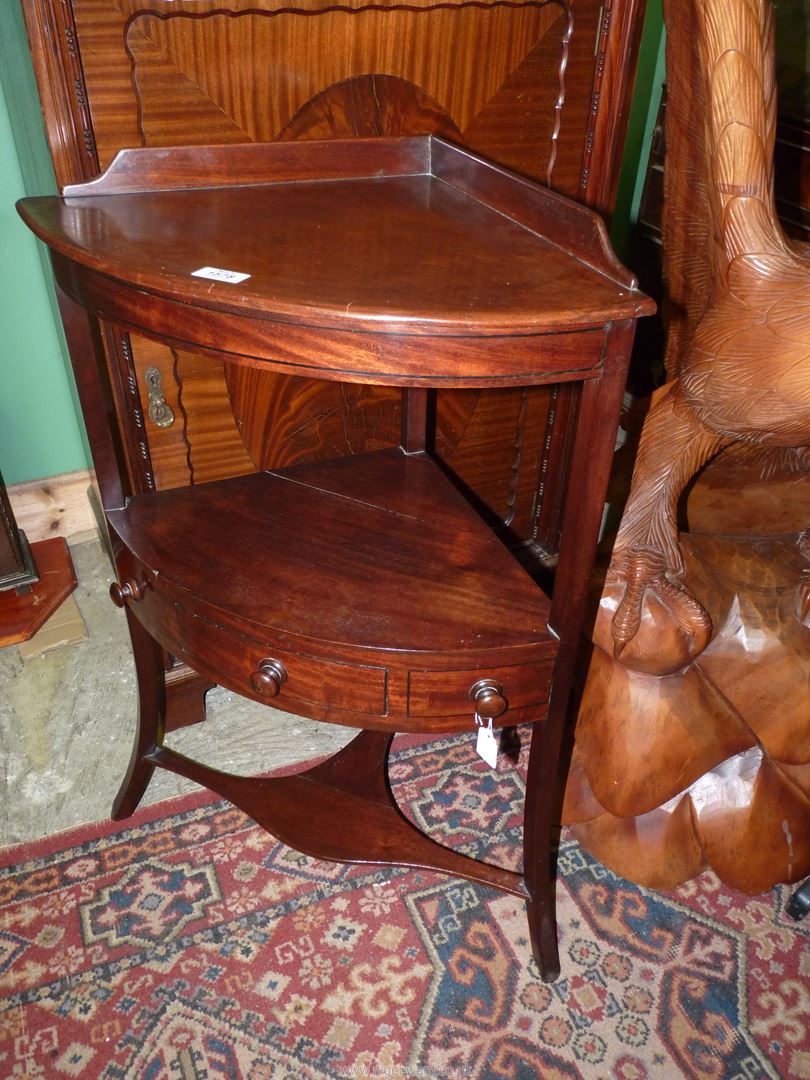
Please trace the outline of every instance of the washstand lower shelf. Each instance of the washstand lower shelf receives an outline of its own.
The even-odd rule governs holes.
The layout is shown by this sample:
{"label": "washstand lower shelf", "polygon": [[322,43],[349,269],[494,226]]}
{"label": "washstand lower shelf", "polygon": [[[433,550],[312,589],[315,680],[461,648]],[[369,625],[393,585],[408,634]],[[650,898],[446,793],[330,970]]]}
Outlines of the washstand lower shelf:
{"label": "washstand lower shelf", "polygon": [[313,718],[384,731],[473,731],[475,706],[470,693],[483,679],[497,686],[504,702],[495,723],[512,724],[544,717],[557,642],[548,629],[549,600],[428,456],[389,449],[368,454],[240,477],[184,489],[136,496],[125,509],[108,514],[122,550],[118,557],[134,615],[167,650],[204,675],[234,691]]}
{"label": "washstand lower shelf", "polygon": [[487,884],[526,898],[522,875],[468,858],[431,841],[400,813],[387,782],[386,758],[394,731],[475,731],[475,712],[490,713],[497,726],[544,718],[558,642],[548,630],[549,601],[429,456],[393,449],[332,461],[249,475],[185,489],[137,496],[124,509],[108,513],[124,584],[113,586],[114,596],[126,602],[134,637],[147,653],[157,643],[201,673],[239,693],[296,712],[365,729],[334,758],[297,775],[280,778],[238,777],[216,771],[163,746],[159,731],[138,748],[114,812],[125,817],[155,765],[187,776],[226,797],[279,839],[312,856],[344,861],[430,868]]}

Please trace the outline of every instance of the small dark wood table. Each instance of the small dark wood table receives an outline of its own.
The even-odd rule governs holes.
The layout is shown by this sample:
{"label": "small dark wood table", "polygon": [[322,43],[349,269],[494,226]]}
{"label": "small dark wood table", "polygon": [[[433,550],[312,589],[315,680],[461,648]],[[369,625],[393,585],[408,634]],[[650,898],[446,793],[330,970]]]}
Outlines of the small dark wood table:
{"label": "small dark wood table", "polygon": [[[122,151],[102,177],[53,197],[22,200],[21,216],[50,248],[118,571],[112,599],[126,606],[138,674],[140,721],[132,761],[112,814],[122,818],[135,810],[156,765],[173,770],[222,794],[283,841],[311,855],[344,861],[426,867],[488,884],[527,899],[533,947],[545,979],[558,974],[552,837],[560,749],[635,321],[653,308],[610,251],[602,223],[592,212],[435,137]],[[173,490],[131,495],[97,319],[242,365],[347,382],[388,383],[404,388],[401,446]],[[574,381],[581,389],[554,597],[551,603],[429,455],[430,388],[519,386]],[[523,875],[470,859],[432,842],[401,815],[387,786],[386,758],[393,732],[475,732],[475,713],[486,723],[535,722],[527,787]],[[316,768],[285,778],[243,778],[218,772],[163,746],[164,648],[203,675],[241,694],[305,715],[363,729],[343,751]]]}

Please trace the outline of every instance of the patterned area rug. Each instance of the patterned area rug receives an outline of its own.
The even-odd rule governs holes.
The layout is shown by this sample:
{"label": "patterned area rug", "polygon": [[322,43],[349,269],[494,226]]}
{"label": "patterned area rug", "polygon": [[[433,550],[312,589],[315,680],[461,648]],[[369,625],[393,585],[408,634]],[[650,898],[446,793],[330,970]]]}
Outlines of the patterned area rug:
{"label": "patterned area rug", "polygon": [[[313,861],[280,845],[234,809],[201,793],[142,811],[124,828],[100,824],[7,851],[0,876],[0,1078],[19,1080],[231,1080],[307,1080],[348,1077],[664,1080],[682,1076],[725,1080],[810,1077],[810,927],[784,916],[787,889],[753,900],[730,893],[709,873],[666,896],[639,889],[603,869],[570,840],[562,843],[560,898],[562,977],[552,986],[542,984],[530,955],[523,906],[508,896],[434,874],[353,868]],[[473,754],[470,737],[424,741],[398,738],[390,772],[401,804],[419,825],[438,838],[513,867],[519,860],[522,773],[505,758],[493,773]]]}

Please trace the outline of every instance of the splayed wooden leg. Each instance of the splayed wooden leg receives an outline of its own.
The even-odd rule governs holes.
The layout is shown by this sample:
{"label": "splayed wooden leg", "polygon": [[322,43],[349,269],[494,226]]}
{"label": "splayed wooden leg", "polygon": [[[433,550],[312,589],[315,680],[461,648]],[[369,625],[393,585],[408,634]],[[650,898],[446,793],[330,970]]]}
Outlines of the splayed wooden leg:
{"label": "splayed wooden leg", "polygon": [[524,831],[524,875],[528,894],[527,913],[533,953],[540,969],[541,978],[548,982],[554,981],[560,972],[556,919],[556,849],[554,831],[558,820],[557,805],[559,799],[558,764],[564,727],[565,709],[557,709],[557,718],[550,714],[546,723],[534,727],[528,768]]}
{"label": "splayed wooden leg", "polygon": [[145,792],[156,766],[146,757],[162,744],[164,732],[165,706],[165,678],[162,649],[128,608],[126,612],[135,661],[139,700],[138,724],[132,754],[126,775],[113,805],[111,816],[115,820],[127,817],[134,812]]}

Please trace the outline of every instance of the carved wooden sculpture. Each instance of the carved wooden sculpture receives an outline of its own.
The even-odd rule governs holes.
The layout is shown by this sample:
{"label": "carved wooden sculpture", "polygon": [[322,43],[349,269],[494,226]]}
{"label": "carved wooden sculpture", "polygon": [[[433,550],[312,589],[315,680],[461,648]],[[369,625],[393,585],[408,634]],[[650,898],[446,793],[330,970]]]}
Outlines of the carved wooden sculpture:
{"label": "carved wooden sculpture", "polygon": [[[673,225],[682,235],[682,268],[673,281],[675,302],[686,307],[686,323],[675,336],[669,355],[677,346],[675,379],[666,395],[656,403],[645,425],[631,493],[614,551],[613,575],[629,584],[612,622],[617,655],[631,642],[640,624],[643,595],[647,587],[660,594],[687,640],[681,648],[660,649],[656,664],[660,672],[683,666],[683,649],[696,656],[707,644],[712,627],[705,611],[690,595],[671,583],[684,572],[676,519],[678,499],[689,481],[705,463],[734,441],[770,447],[805,447],[810,441],[810,253],[792,248],[779,226],[774,207],[772,157],[777,112],[773,71],[773,16],[768,0],[717,0],[695,7],[700,78],[705,79],[705,230],[695,250],[688,243],[688,224]],[[694,190],[688,170],[673,178],[671,169],[668,193],[684,205],[672,211],[688,218],[694,214]],[[670,71],[689,59],[676,27]],[[687,121],[673,87],[674,126]],[[800,618],[807,614],[810,595],[806,581],[801,587]]]}
{"label": "carved wooden sculpture", "polygon": [[[651,886],[671,886],[711,864],[728,883],[752,894],[810,871],[810,498],[807,470],[810,460],[810,250],[785,239],[774,210],[772,160],[776,117],[772,12],[768,0],[683,0],[666,5],[668,87],[664,238],[667,281],[672,308],[667,367],[675,378],[660,393],[645,422],[630,494],[597,617],[594,655],[581,713],[567,812],[582,841],[608,865]],[[691,535],[679,535],[678,506],[687,485],[715,456],[714,476],[726,477],[726,505],[706,514],[708,499],[697,490],[690,506]]]}

